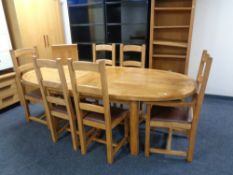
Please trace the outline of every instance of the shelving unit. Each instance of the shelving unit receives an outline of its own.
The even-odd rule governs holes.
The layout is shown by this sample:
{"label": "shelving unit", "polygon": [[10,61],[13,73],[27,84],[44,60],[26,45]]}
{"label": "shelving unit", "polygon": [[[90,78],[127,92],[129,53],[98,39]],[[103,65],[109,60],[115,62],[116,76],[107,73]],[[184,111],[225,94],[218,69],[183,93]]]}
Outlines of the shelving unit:
{"label": "shelving unit", "polygon": [[[81,0],[67,0],[68,6],[69,15],[71,31],[72,42],[78,44],[79,48],[80,60],[92,60],[91,49],[92,43],[98,43],[96,44],[107,43],[117,43],[117,53],[119,53],[119,43],[132,44],[144,44],[148,42],[149,38],[148,30],[149,26],[148,21],[149,11],[148,4],[148,0],[87,0],[89,1]],[[117,59],[120,55],[116,55]]]}
{"label": "shelving unit", "polygon": [[150,33],[150,40],[149,63],[149,67],[152,68],[167,70],[187,74],[188,70],[190,50],[191,45],[193,22],[195,6],[195,0],[151,0],[151,10]]}

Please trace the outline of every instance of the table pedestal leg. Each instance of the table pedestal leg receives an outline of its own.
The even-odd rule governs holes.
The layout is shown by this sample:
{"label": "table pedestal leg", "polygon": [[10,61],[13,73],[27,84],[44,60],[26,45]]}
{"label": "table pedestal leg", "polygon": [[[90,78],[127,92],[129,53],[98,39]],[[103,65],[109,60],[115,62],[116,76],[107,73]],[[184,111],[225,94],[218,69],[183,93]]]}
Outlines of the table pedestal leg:
{"label": "table pedestal leg", "polygon": [[131,155],[138,155],[139,151],[139,102],[130,102],[130,147]]}

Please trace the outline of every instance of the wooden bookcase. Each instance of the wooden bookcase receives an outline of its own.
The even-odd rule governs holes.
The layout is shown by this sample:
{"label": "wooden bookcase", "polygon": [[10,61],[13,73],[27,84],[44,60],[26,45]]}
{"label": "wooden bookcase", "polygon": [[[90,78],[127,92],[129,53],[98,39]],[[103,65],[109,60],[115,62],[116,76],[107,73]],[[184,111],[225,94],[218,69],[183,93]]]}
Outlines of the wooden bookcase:
{"label": "wooden bookcase", "polygon": [[192,35],[193,24],[195,5],[195,0],[151,0],[151,10],[150,33],[150,40],[149,63],[149,67],[152,68],[167,70],[187,74],[188,70],[190,51]]}

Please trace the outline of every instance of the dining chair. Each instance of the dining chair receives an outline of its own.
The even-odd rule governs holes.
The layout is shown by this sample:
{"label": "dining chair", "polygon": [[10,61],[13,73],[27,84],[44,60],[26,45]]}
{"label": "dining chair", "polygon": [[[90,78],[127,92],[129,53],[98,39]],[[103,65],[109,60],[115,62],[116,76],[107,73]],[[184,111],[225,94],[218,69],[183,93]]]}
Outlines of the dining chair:
{"label": "dining chair", "polygon": [[[76,61],[72,63],[72,60],[68,60],[68,64],[70,75],[73,93],[78,121],[81,150],[82,154],[86,154],[87,150],[87,146],[93,141],[96,141],[100,143],[106,144],[107,148],[107,163],[112,164],[114,156],[120,148],[128,142],[128,131],[129,133],[128,124],[128,110],[123,109],[114,107],[110,107],[107,78],[106,70],[105,65],[105,61],[99,61],[98,63],[94,63],[80,62]],[[123,122],[124,125],[124,135],[122,139],[117,143],[113,143],[112,130]],[[103,103],[101,104],[91,104],[86,102],[82,100],[83,97],[97,99],[101,99]],[[93,79],[90,77],[96,76],[99,78],[99,82],[82,82],[82,78],[83,76],[88,77],[89,72],[90,79]],[[85,130],[85,126],[86,126],[98,129],[93,134],[93,135],[88,138]],[[106,134],[106,141],[98,137],[99,130],[104,130]],[[83,71],[87,71],[86,74],[80,77],[80,81],[78,78],[79,73],[83,72]]]}
{"label": "dining chair", "polygon": [[[141,45],[142,46],[136,45],[128,45],[120,44],[120,66],[125,67],[134,67],[145,68],[145,57],[146,51],[145,53],[146,48],[145,44]],[[138,53],[142,54],[140,56],[140,61],[132,60],[126,60],[125,58],[125,54],[128,53]]]}
{"label": "dining chair", "polygon": [[[120,44],[120,66],[123,67],[132,67],[141,68],[145,68],[145,57],[146,51],[145,53],[146,48],[145,44],[141,45],[142,46],[136,45],[128,45]],[[140,54],[140,61],[134,60],[126,60],[125,58],[126,56],[124,55],[128,53],[133,54]],[[143,120],[144,122],[144,116],[142,114],[143,103],[140,102],[140,124]],[[120,106],[123,107],[122,103]]]}
{"label": "dining chair", "polygon": [[24,110],[25,114],[26,121],[34,121],[43,124],[47,125],[46,117],[44,114],[40,115],[32,115],[30,109],[30,103],[43,103],[42,101],[42,97],[39,88],[33,86],[26,83],[22,80],[22,76],[24,73],[33,69],[32,57],[38,58],[38,54],[37,49],[38,48],[35,47],[31,48],[25,48],[13,50],[10,51],[15,72],[16,72],[16,82],[17,84],[20,102]]}
{"label": "dining chair", "polygon": [[67,58],[72,58],[74,60],[79,60],[78,49],[77,44],[61,44],[57,45],[53,45],[51,46],[52,52],[52,57],[55,58],[61,58],[62,65],[63,64],[67,64]]}
{"label": "dining chair", "polygon": [[[109,44],[101,44],[95,45],[97,44],[93,43],[92,46],[93,62],[95,63],[99,63],[97,62],[104,60],[106,65],[111,66],[115,66],[116,64],[116,48],[115,44],[107,45]],[[106,52],[111,53],[111,60],[106,58]],[[98,53],[103,55],[100,55],[105,58],[100,58],[98,59],[97,57]],[[104,51],[105,53],[103,53]]]}
{"label": "dining chair", "polygon": [[[196,136],[196,132],[197,128],[205,92],[206,87],[212,63],[212,59],[207,52],[208,51],[203,51],[202,57],[196,81],[197,83],[197,92],[193,95],[191,100],[182,100],[162,102],[148,102],[147,105],[146,121],[145,134],[146,135],[145,140],[145,154],[147,157],[151,153],[156,153],[172,155],[181,156],[185,156],[188,162],[192,162],[193,158],[193,154]],[[166,149],[152,148],[150,146],[150,128],[168,128],[168,133]],[[180,132],[187,133],[187,135],[189,142],[187,151],[172,150],[172,138],[173,132]]]}
{"label": "dining chair", "polygon": [[[67,130],[71,132],[72,141],[73,149],[76,150],[78,149],[77,131],[76,126],[76,119],[73,107],[72,102],[68,88],[66,79],[65,74],[63,69],[62,60],[60,57],[55,60],[43,59],[33,59],[35,70],[40,87],[41,92],[46,113],[53,142],[57,142],[59,134],[60,134]],[[44,76],[47,72],[45,71],[46,69],[52,71],[57,72],[57,76],[50,79],[45,79]],[[67,122],[62,125],[62,123]]]}

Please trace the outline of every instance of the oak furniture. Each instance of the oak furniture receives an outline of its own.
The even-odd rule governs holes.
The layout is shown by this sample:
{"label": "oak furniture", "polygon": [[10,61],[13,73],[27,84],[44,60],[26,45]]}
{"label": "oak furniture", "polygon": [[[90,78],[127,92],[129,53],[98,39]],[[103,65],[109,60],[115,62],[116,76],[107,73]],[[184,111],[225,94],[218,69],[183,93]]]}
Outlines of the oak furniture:
{"label": "oak furniture", "polygon": [[10,34],[11,32],[12,44],[14,49],[25,48],[37,46],[40,57],[45,58],[51,58],[52,55],[50,46],[54,44],[60,44],[64,43],[64,38],[63,25],[60,6],[60,0],[35,0],[31,1],[25,0],[3,0],[3,5],[6,12],[6,16],[9,28]]}
{"label": "oak furniture", "polygon": [[63,64],[67,64],[67,58],[72,58],[74,60],[79,60],[78,49],[77,44],[60,44],[58,45],[53,45],[51,46],[52,52],[52,56],[54,59],[57,58],[61,58],[61,61]]}
{"label": "oak furniture", "polygon": [[[144,43],[142,46],[136,45],[128,45],[120,44],[120,66],[129,67],[134,67],[145,68],[145,61],[146,51],[146,47]],[[126,60],[125,57],[125,53],[139,53],[140,55],[140,60]]]}
{"label": "oak furniture", "polygon": [[[104,130],[106,134],[106,140],[101,139],[97,137],[98,131],[92,135],[90,139],[98,142],[106,144],[107,148],[107,163],[112,164],[114,156],[120,148],[128,142],[128,116],[129,112],[121,108],[110,107],[110,103],[108,91],[108,83],[105,65],[105,61],[99,61],[99,63],[95,63],[79,62],[77,61],[73,63],[71,59],[68,61],[68,65],[72,87],[76,110],[78,118],[79,129],[81,146],[82,154],[86,154],[88,142],[87,137],[85,133],[85,126],[87,126],[99,129]],[[78,71],[83,71],[94,72],[99,77],[98,84],[91,86],[88,84],[78,84],[79,78],[77,78],[78,74],[75,73]],[[123,122],[124,124],[124,137],[117,143],[113,142],[112,130],[116,127]],[[89,98],[101,100],[103,104],[92,104],[87,102],[82,99],[85,98]]]}
{"label": "oak furniture", "polygon": [[149,63],[149,68],[168,70],[187,74],[188,72],[189,61],[192,35],[194,16],[195,6],[196,0],[151,0],[151,9],[150,32],[150,40]]}
{"label": "oak furniture", "polygon": [[37,116],[32,116],[30,112],[29,104],[32,103],[42,103],[42,99],[41,95],[40,90],[39,88],[32,85],[33,84],[28,85],[22,78],[22,75],[26,72],[34,69],[32,61],[32,57],[37,57],[38,55],[37,49],[38,48],[35,47],[31,48],[25,48],[21,49],[13,50],[10,51],[12,57],[13,65],[14,63],[14,68],[16,75],[16,80],[18,93],[20,101],[25,113],[25,117],[28,122],[31,121],[39,122],[39,123],[47,125],[47,123],[45,115]]}
{"label": "oak furniture", "polygon": [[[206,87],[212,63],[212,59],[207,52],[208,51],[203,51],[203,53],[198,73],[197,78],[197,85],[198,85],[196,93],[193,95],[191,100],[174,101],[156,102],[147,102],[146,127],[145,131],[146,135],[145,140],[145,154],[147,157],[151,153],[156,153],[173,155],[180,156],[185,156],[190,163],[193,159],[194,145],[195,144],[196,132],[200,115]],[[167,142],[166,149],[154,148],[150,148],[150,128],[168,128],[168,137]],[[188,148],[187,152],[183,151],[172,150],[172,136],[174,131],[177,132],[182,132],[186,133],[189,140]]]}
{"label": "oak furniture", "polygon": [[[97,61],[97,63],[102,60],[104,60],[106,65],[113,66],[117,65],[116,64],[116,48],[115,44],[107,45],[109,44],[100,44],[96,45],[94,42],[92,45],[93,62],[96,63]],[[111,59],[107,59],[106,56],[110,54],[107,53],[111,53]],[[102,55],[100,56],[103,58],[96,58],[98,57],[98,53]]]}
{"label": "oak furniture", "polygon": [[13,104],[18,102],[19,100],[18,96],[16,83],[15,76],[15,72],[10,72],[12,73],[8,73],[1,75],[0,76],[0,110]]}
{"label": "oak furniture", "polygon": [[[144,69],[123,67],[119,67],[107,66],[106,68],[108,79],[108,89],[109,97],[111,101],[124,101],[129,104],[130,116],[130,144],[131,154],[137,155],[139,151],[139,135],[138,131],[139,119],[139,102],[150,101],[162,101],[182,99],[192,95],[195,91],[196,87],[196,82],[188,77],[188,76],[172,72],[150,69]],[[89,72],[80,72],[76,74],[79,84],[86,83],[84,84],[96,85],[98,82],[98,77],[95,73]],[[23,80],[38,87],[38,84],[34,70],[28,72],[23,75]],[[43,69],[45,75],[47,80],[54,80],[59,79],[57,73],[50,69]],[[69,75],[67,66],[64,66],[65,74],[69,90],[71,90],[70,76]]]}
{"label": "oak furniture", "polygon": [[74,43],[78,43],[79,47],[80,60],[92,61],[92,43],[104,44],[105,43],[116,43],[116,48],[117,58],[116,62],[118,63],[119,54],[119,44],[122,43],[133,44],[140,45],[146,43],[149,36],[148,32],[149,22],[148,23],[149,4],[150,4],[148,0],[98,0],[86,1],[80,0],[76,1],[72,0],[67,0],[67,4],[68,8],[66,13],[69,19],[65,19],[70,22],[68,31],[71,31],[71,36],[70,40]]}
{"label": "oak furniture", "polygon": [[[38,59],[34,58],[33,61],[35,70],[40,87],[41,93],[42,93],[43,101],[49,126],[53,142],[57,142],[58,138],[58,134],[62,133],[68,127],[70,128],[73,146],[73,149],[76,150],[78,149],[78,142],[76,132],[77,131],[76,126],[76,119],[71,99],[68,89],[66,81],[65,75],[62,64],[62,59],[58,58],[55,60],[42,59]],[[57,73],[60,80],[54,79],[48,80],[44,79],[45,76],[41,70],[47,68],[54,69]],[[56,121],[57,119],[60,123],[62,119],[69,122],[63,126],[60,129]]]}

